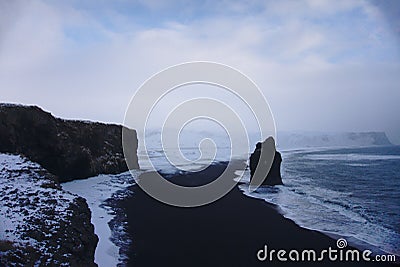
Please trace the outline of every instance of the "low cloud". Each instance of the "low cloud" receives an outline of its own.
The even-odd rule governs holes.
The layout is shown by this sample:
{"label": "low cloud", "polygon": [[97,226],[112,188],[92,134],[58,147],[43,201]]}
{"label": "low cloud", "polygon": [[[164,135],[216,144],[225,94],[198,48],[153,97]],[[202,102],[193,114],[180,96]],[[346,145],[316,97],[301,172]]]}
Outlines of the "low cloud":
{"label": "low cloud", "polygon": [[[242,71],[256,82],[269,100],[279,130],[319,130],[352,131],[382,130],[388,132],[393,141],[400,142],[400,122],[398,118],[399,108],[395,100],[400,99],[399,78],[400,65],[396,32],[388,26],[385,14],[380,7],[364,1],[321,2],[317,1],[253,1],[247,6],[238,1],[234,2],[218,1],[191,5],[173,1],[167,7],[161,3],[135,2],[130,7],[128,2],[116,1],[114,5],[103,2],[89,2],[84,6],[74,3],[39,1],[15,1],[11,4],[2,3],[0,37],[0,79],[1,101],[37,104],[61,117],[87,119],[122,123],[126,106],[135,90],[150,76],[168,66],[192,60],[210,60],[230,65]],[[181,8],[184,15],[174,17],[173,13]],[[149,23],[148,17],[155,18]]]}

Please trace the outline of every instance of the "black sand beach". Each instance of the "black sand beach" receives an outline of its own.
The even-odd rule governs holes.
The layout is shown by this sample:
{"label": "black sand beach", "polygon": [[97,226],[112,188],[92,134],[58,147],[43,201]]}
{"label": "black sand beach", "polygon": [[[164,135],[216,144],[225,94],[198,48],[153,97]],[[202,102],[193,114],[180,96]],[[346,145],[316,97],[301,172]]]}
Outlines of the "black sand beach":
{"label": "black sand beach", "polygon": [[[318,257],[321,250],[330,248],[337,249],[335,240],[321,233],[301,228],[290,220],[286,219],[276,211],[275,207],[262,200],[254,199],[246,196],[236,187],[218,201],[207,205],[195,208],[182,208],[170,206],[157,201],[141,190],[137,185],[132,188],[134,193],[132,198],[124,200],[123,206],[128,216],[128,229],[133,240],[133,244],[129,252],[128,266],[282,266],[386,266],[390,264],[380,264],[362,261],[358,262],[329,261],[326,254],[324,262],[278,262],[276,255],[273,261],[259,261],[256,256],[258,251],[268,245],[269,250],[285,249],[288,253],[292,249],[312,249],[316,250]],[[200,172],[187,175],[179,175],[168,179],[180,181],[187,179],[194,181],[210,180],[224,171],[226,164],[211,165],[211,166]],[[145,172],[140,179],[145,179],[154,174]],[[236,177],[232,172],[232,178]]]}

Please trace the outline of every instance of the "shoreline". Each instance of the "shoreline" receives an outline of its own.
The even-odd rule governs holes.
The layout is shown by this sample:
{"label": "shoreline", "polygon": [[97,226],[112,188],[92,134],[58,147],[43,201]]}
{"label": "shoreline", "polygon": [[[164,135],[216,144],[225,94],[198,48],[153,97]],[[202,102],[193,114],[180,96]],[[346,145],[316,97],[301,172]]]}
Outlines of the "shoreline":
{"label": "shoreline", "polygon": [[[260,199],[245,196],[237,186],[226,195],[215,202],[204,206],[189,209],[169,206],[154,200],[138,187],[131,187],[132,192],[131,196],[121,201],[121,206],[127,215],[128,224],[127,229],[133,241],[128,253],[128,266],[155,266],[159,265],[190,266],[261,266],[269,263],[301,266],[320,265],[322,262],[279,262],[275,257],[272,262],[266,261],[259,261],[256,257],[257,252],[266,245],[272,249],[314,249],[319,252],[330,247],[337,249],[335,239],[321,232],[300,227],[293,221],[286,218],[277,210],[277,206]],[[217,176],[226,169],[226,163],[219,163],[210,166],[201,172],[196,173],[169,175],[168,179],[182,182],[185,178],[194,181]],[[325,258],[323,265],[366,266],[387,266],[391,263],[375,265],[371,262],[357,262],[329,261]],[[143,173],[141,179],[153,174]],[[232,180],[236,175],[232,171]],[[355,249],[349,246],[345,249]]]}
{"label": "shoreline", "polygon": [[114,175],[104,174],[84,179],[81,179],[63,183],[61,185],[64,190],[80,196],[86,199],[91,213],[91,222],[94,226],[94,233],[98,236],[99,240],[94,252],[94,262],[100,267],[116,266],[124,263],[126,259],[124,248],[130,245],[132,241],[121,228],[124,224],[124,218],[122,210],[118,206],[118,199],[127,197],[125,193],[129,193],[128,188],[134,184],[134,179],[129,171]]}
{"label": "shoreline", "polygon": [[287,220],[291,221],[301,228],[306,230],[315,231],[327,236],[335,240],[342,238],[346,239],[349,245],[355,248],[360,251],[364,250],[368,250],[372,251],[372,255],[381,255],[385,254],[387,255],[391,254],[396,256],[396,264],[400,260],[399,258],[400,254],[394,252],[386,251],[374,244],[371,244],[367,242],[347,234],[343,234],[341,235],[337,233],[333,232],[326,231],[315,228],[308,227],[300,224],[295,220],[291,218],[286,216],[284,211],[282,209],[278,204],[271,203],[263,198],[252,195],[248,195],[250,194],[239,185],[245,185],[245,182],[239,182],[238,185],[240,189],[244,196],[254,199],[263,201],[276,212]]}

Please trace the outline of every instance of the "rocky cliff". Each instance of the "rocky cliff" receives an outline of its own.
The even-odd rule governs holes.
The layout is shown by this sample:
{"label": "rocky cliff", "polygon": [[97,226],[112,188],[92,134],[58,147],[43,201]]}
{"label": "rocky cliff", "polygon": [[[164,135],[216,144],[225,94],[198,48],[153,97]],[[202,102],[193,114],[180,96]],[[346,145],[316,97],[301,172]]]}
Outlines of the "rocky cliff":
{"label": "rocky cliff", "polygon": [[0,266],[97,266],[94,262],[94,254],[98,239],[94,232],[94,227],[91,222],[91,214],[85,199],[62,190],[55,176],[49,173],[39,165],[30,161],[22,156],[5,154],[0,154],[0,238]]}
{"label": "rocky cliff", "polygon": [[[128,169],[124,157],[122,146],[122,125],[59,119],[35,106],[26,106],[7,104],[0,104],[0,152],[5,153],[21,154],[33,161],[38,163],[51,173],[59,177],[61,182],[93,176],[100,173],[113,174],[124,172]],[[137,151],[137,141],[136,132],[125,128],[134,139],[132,150]],[[139,168],[135,154],[133,167]]]}

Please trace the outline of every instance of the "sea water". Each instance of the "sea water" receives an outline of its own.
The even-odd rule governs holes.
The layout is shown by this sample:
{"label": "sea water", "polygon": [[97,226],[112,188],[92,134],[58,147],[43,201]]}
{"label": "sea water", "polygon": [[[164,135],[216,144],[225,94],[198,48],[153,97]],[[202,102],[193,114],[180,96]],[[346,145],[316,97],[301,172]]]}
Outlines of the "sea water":
{"label": "sea water", "polygon": [[[263,199],[278,206],[283,215],[303,227],[346,238],[356,246],[373,250],[382,250],[389,253],[400,255],[400,146],[392,146],[382,147],[376,146],[374,147],[330,149],[308,149],[283,152],[282,175],[285,186],[267,187],[261,187],[255,192],[249,194],[246,184],[240,186],[243,192],[250,196]],[[248,179],[248,172],[244,172],[244,180]]]}
{"label": "sea water", "polygon": [[[400,251],[400,146],[373,146],[356,148],[313,148],[281,151],[283,159],[281,168],[284,186],[262,187],[255,192],[248,194],[249,170],[245,171],[241,180],[245,183],[239,186],[244,193],[252,197],[263,199],[270,203],[275,204],[283,215],[303,227],[346,238],[352,244],[361,248],[367,248],[376,252],[380,250],[399,255]],[[189,138],[180,143],[180,150],[162,147],[159,136],[149,140],[150,146],[148,150],[151,162],[154,168],[165,173],[178,173],[183,166],[194,171],[202,169],[210,162],[226,161],[240,156],[231,154],[228,139],[221,135],[208,136],[215,141],[216,151],[212,158],[205,158],[197,145],[201,139],[202,134],[191,134]],[[178,165],[171,165],[165,153],[172,155],[182,154],[189,161]],[[139,149],[139,162],[143,153],[143,149]],[[141,161],[140,165],[146,169],[146,162]],[[248,159],[249,154],[241,155],[244,160]],[[248,152],[251,153],[252,149],[251,145]]]}

